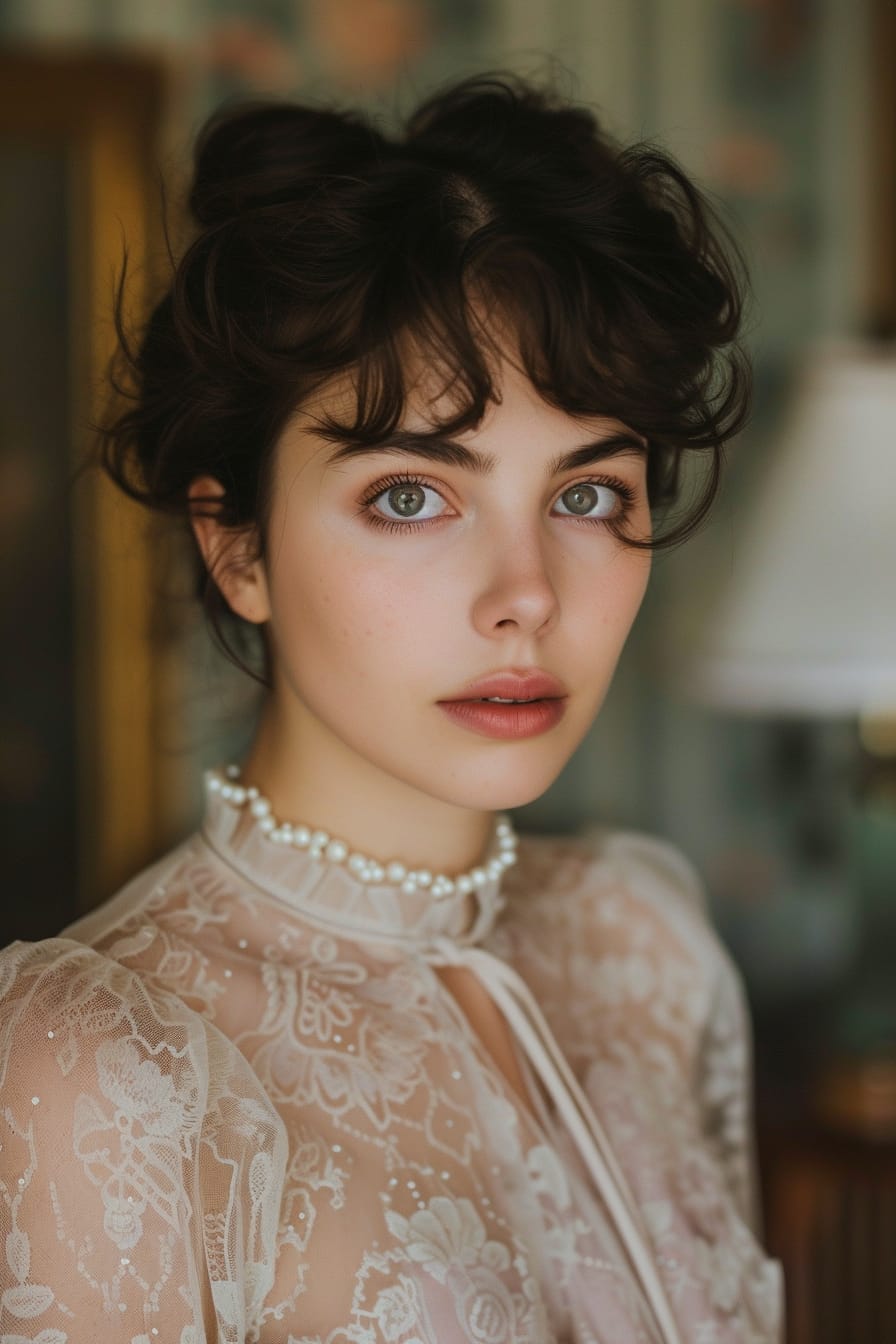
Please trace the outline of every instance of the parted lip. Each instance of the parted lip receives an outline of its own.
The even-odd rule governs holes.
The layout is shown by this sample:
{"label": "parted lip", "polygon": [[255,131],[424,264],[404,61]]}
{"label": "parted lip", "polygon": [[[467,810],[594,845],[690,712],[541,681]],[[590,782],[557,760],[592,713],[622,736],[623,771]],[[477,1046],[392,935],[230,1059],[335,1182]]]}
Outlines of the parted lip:
{"label": "parted lip", "polygon": [[561,698],[567,694],[565,687],[558,679],[538,669],[529,669],[522,672],[510,669],[485,676],[469,684],[456,694],[449,697],[444,697],[442,702],[477,699],[495,696],[510,699],[526,700],[530,699]]}

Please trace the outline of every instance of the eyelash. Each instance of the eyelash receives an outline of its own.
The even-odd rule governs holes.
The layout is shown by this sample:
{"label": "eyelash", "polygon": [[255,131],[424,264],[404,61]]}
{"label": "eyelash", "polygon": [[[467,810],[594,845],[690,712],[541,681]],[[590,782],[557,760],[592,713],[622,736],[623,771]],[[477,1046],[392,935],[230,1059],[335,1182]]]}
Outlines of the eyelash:
{"label": "eyelash", "polygon": [[[375,500],[388,490],[396,486],[413,485],[432,489],[439,493],[438,488],[434,483],[416,475],[395,475],[378,482],[360,501],[359,511],[370,525],[394,532],[418,531],[440,521],[440,519],[429,519],[416,521],[412,519],[401,521],[384,517],[376,513],[371,507]],[[620,523],[625,519],[635,502],[638,493],[627,483],[615,477],[599,477],[575,481],[565,489],[571,489],[576,485],[603,485],[615,491],[622,500],[622,505],[612,516],[599,518],[575,517],[575,515],[562,515],[583,523],[600,526]]]}

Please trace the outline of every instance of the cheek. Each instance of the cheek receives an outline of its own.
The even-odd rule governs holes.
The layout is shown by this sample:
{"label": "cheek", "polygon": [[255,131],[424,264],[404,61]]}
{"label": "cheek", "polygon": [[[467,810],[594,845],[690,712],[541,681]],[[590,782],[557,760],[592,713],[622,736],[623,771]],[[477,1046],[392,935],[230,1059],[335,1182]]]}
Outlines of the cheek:
{"label": "cheek", "polygon": [[418,648],[422,656],[439,629],[438,604],[421,584],[415,585],[413,567],[375,564],[346,545],[317,536],[282,549],[271,582],[272,610],[275,639],[296,680],[322,674],[340,680],[356,678],[360,669],[368,682],[375,680],[378,668],[387,673],[399,661],[407,668]]}
{"label": "cheek", "polygon": [[652,553],[629,550],[617,555],[600,575],[598,581],[589,587],[586,600],[588,609],[595,613],[596,620],[584,623],[586,637],[592,645],[603,649],[607,656],[615,660],[618,656],[639,610],[647,588],[651,569]]}

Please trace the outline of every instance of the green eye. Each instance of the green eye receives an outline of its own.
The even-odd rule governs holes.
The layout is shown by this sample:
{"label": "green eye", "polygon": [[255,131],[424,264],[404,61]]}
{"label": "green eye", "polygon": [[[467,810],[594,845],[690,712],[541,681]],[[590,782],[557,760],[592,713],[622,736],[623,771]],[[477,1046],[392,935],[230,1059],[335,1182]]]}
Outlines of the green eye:
{"label": "green eye", "polygon": [[[441,520],[445,513],[431,511],[438,506],[431,504],[427,513],[427,493],[444,503],[443,496],[435,486],[417,477],[395,476],[380,481],[361,502],[360,510],[372,525],[392,531],[416,531]],[[567,488],[557,500],[561,517],[573,518],[597,526],[607,522],[621,520],[632,508],[637,497],[637,490],[623,481],[611,478],[598,480],[577,482]],[[596,512],[603,500],[603,508]]]}
{"label": "green eye", "polygon": [[[560,500],[573,516],[588,517],[599,503],[599,491],[608,491],[611,496],[619,497],[619,491],[605,484],[584,482],[576,484],[570,487],[560,496]],[[607,512],[597,516],[610,517],[616,509],[612,501],[607,507]]]}

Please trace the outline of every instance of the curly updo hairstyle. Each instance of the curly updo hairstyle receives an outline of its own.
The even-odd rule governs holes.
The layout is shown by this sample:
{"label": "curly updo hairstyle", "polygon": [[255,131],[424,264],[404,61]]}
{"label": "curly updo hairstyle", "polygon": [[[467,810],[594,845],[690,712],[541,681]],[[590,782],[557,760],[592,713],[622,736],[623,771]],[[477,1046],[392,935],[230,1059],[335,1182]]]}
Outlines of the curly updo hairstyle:
{"label": "curly updo hairstyle", "polygon": [[[475,427],[496,395],[494,353],[482,307],[509,321],[526,374],[545,401],[574,415],[613,415],[648,439],[647,487],[651,511],[672,504],[680,494],[683,453],[697,449],[710,455],[700,494],[667,533],[624,542],[653,549],[679,543],[703,521],[719,488],[724,443],[744,425],[750,398],[750,364],[738,339],[748,282],[742,252],[713,207],[670,156],[648,142],[622,147],[602,130],[593,114],[517,77],[504,75],[467,78],[429,97],[407,120],[402,137],[390,137],[356,112],[286,103],[245,103],[213,114],[198,137],[189,203],[196,230],[138,341],[126,338],[120,284],[116,307],[120,344],[112,381],[128,399],[110,412],[100,438],[101,464],[122,489],[151,508],[188,518],[188,487],[201,474],[216,477],[225,492],[215,511],[225,527],[251,529],[264,556],[273,448],[292,413],[340,370],[353,373],[357,403],[349,422],[324,421],[326,436],[346,444],[381,445],[398,426],[405,406],[408,338],[450,393],[451,416],[431,428],[447,434]],[[227,655],[251,673],[226,638],[236,618],[205,570],[196,548],[200,589],[211,625]]]}

